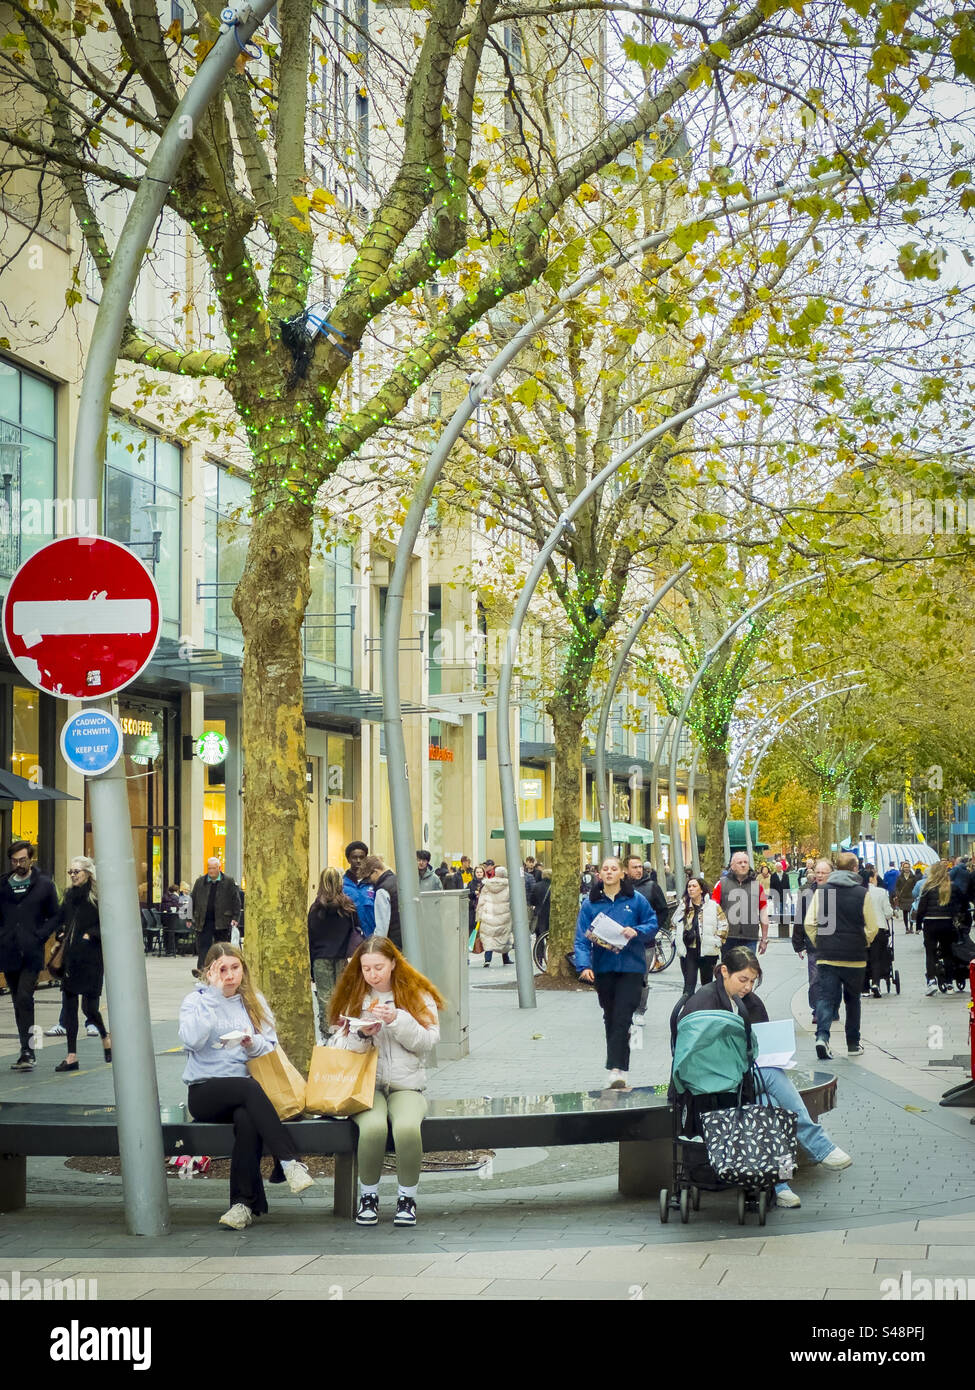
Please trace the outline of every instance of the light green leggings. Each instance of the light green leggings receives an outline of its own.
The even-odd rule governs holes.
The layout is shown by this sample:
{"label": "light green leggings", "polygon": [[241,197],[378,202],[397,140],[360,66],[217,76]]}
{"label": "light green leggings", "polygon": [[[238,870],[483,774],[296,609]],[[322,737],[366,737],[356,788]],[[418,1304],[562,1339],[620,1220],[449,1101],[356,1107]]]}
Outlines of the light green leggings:
{"label": "light green leggings", "polygon": [[388,1128],[392,1130],[398,1180],[401,1186],[410,1187],[418,1185],[422,1160],[421,1123],[427,1111],[427,1102],[423,1093],[410,1090],[392,1091],[387,1095],[377,1088],[373,1107],[352,1117],[359,1132],[358,1149],[359,1177],[364,1184],[371,1185],[379,1183],[386,1147]]}

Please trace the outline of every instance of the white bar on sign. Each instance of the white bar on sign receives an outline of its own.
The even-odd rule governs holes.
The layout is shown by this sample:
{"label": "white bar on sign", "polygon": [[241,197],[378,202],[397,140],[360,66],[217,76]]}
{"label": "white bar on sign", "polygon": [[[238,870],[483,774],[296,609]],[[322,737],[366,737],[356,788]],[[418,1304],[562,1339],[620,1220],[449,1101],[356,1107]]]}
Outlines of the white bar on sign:
{"label": "white bar on sign", "polygon": [[91,598],[82,600],[22,601],[13,603],[12,628],[14,635],[25,637],[27,646],[34,646],[45,636],[73,636],[148,633],[151,628],[151,603],[149,599],[121,599]]}

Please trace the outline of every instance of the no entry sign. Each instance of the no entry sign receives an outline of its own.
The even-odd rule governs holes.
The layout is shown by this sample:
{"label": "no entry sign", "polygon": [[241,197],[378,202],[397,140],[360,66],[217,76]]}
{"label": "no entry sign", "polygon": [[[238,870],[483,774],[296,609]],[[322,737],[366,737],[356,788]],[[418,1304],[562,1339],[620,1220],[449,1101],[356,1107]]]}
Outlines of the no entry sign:
{"label": "no entry sign", "polygon": [[34,687],[64,699],[94,699],[109,695],[132,683],[149,662],[159,639],[160,607],[155,581],[140,560],[123,545],[103,537],[69,537],[49,543],[23,564],[14,575],[3,604],[2,622],[5,644],[16,667]]}

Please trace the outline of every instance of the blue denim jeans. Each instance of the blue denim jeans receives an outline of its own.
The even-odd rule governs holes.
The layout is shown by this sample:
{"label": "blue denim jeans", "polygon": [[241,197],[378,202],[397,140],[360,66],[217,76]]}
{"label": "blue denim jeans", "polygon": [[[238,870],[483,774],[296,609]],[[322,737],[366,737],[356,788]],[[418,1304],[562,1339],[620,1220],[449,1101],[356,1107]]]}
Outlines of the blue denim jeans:
{"label": "blue denim jeans", "polygon": [[[772,1104],[792,1112],[797,1115],[797,1137],[799,1145],[813,1162],[820,1163],[835,1146],[820,1124],[812,1120],[798,1091],[786,1072],[778,1068],[760,1068],[759,1072],[764,1082]],[[761,1103],[766,1103],[764,1095]]]}
{"label": "blue denim jeans", "polygon": [[860,1040],[861,1004],[860,994],[863,984],[863,966],[851,967],[819,963],[818,968],[818,996],[816,1004],[816,1041],[828,1041],[833,1020],[838,1014],[841,997],[845,1007],[845,1033],[848,1048],[857,1046]]}

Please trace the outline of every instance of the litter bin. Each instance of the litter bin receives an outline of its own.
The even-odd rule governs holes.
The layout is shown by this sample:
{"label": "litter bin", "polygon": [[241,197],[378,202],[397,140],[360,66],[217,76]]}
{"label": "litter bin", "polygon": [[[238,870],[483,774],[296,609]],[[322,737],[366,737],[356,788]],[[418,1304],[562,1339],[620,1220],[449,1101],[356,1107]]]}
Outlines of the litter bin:
{"label": "litter bin", "polygon": [[447,1002],[440,1014],[441,1041],[437,1046],[438,1061],[453,1061],[469,1055],[469,1048],[468,891],[462,889],[422,893],[418,897],[423,972],[437,987]]}

